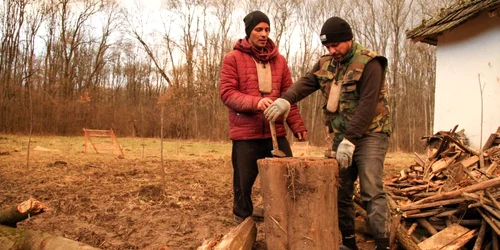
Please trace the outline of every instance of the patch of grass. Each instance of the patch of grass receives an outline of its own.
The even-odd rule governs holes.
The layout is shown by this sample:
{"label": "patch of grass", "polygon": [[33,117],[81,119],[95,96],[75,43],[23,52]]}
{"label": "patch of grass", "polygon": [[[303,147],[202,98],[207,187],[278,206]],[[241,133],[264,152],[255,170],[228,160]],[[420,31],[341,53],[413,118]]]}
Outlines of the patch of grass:
{"label": "patch of grass", "polygon": [[397,168],[406,168],[413,164],[414,164],[414,160],[415,156],[411,153],[401,152],[389,152],[386,157],[385,163],[393,166]]}
{"label": "patch of grass", "polygon": [[[61,160],[68,156],[76,157],[83,162],[92,162],[104,156],[110,156],[114,157],[118,155],[118,149],[110,149],[112,144],[110,139],[93,140],[98,143],[97,148],[101,154],[97,154],[91,144],[87,144],[87,153],[84,153],[84,149],[85,141],[83,136],[66,137],[64,136],[33,136],[31,146],[31,159],[36,159],[38,155],[44,155],[43,159],[48,155],[52,155],[51,160]],[[163,143],[164,160],[177,159],[181,160],[194,159],[209,159],[230,157],[231,153],[231,141],[213,142],[205,141],[165,139]],[[161,140],[157,138],[132,138],[126,137],[117,139],[127,159],[160,159]],[[17,152],[18,157],[26,157],[26,153],[28,144],[28,136],[20,135],[0,134],[0,152],[6,152],[10,153]],[[414,161],[414,155],[411,153],[399,152],[388,152],[386,159],[386,167],[396,171],[409,167]],[[298,150],[294,150],[295,156],[308,157],[323,157],[325,148],[321,147],[309,146],[306,155]]]}
{"label": "patch of grass", "polygon": [[[119,149],[116,147],[112,147],[111,139],[92,139],[99,153],[96,153],[92,145],[88,141],[87,148],[87,153],[84,153],[85,145],[84,137],[44,136],[32,136],[30,149],[34,158],[38,153],[64,156],[69,155],[76,156],[81,155],[82,158],[100,155],[118,155]],[[166,139],[163,143],[164,159],[186,159],[209,158],[215,158],[224,157],[230,155],[231,150],[231,146],[230,142],[215,142],[184,140],[172,140]],[[157,138],[117,138],[126,158],[132,159],[151,158],[160,158],[161,141]],[[12,135],[0,134],[0,152],[17,152],[25,156],[28,145],[28,136],[20,135]]]}

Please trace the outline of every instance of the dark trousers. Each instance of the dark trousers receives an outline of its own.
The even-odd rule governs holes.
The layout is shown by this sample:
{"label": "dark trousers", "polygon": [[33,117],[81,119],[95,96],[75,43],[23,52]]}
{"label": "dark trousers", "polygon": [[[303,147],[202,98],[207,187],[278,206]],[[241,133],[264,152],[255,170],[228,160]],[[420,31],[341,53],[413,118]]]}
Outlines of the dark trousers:
{"label": "dark trousers", "polygon": [[[232,163],[234,172],[233,177],[233,190],[234,194],[233,209],[234,215],[244,218],[252,215],[253,211],[253,204],[251,199],[252,189],[253,186],[258,174],[258,169],[257,160],[272,156],[272,140],[270,139],[245,140],[241,141],[233,141],[232,146]],[[292,151],[286,137],[278,137],[278,141],[279,149],[285,153],[288,157],[292,157]]]}
{"label": "dark trousers", "polygon": [[373,233],[375,239],[385,238],[389,237],[388,225],[389,221],[388,206],[386,199],[386,195],[383,189],[383,172],[385,156],[388,149],[388,136],[384,133],[371,133],[363,136],[357,143],[353,157],[353,162],[351,166],[346,169],[342,169],[339,174],[340,178],[340,187],[338,190],[338,212],[339,226],[343,237],[353,236],[355,231],[354,222],[355,216],[355,212],[352,199],[355,181],[359,176],[360,190],[360,195],[367,212],[367,219]]}

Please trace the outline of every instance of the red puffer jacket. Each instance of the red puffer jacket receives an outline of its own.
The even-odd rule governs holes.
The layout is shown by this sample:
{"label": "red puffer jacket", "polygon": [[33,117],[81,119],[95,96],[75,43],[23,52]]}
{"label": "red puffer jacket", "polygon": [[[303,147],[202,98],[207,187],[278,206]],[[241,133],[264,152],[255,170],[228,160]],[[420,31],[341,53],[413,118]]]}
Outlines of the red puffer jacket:
{"label": "red puffer jacket", "polygon": [[[245,140],[271,138],[269,124],[262,111],[257,110],[257,104],[262,98],[267,97],[274,100],[280,97],[293,83],[287,63],[284,57],[280,55],[274,43],[268,38],[267,49],[268,53],[262,54],[258,54],[246,39],[240,39],[235,45],[233,50],[224,57],[221,73],[220,84],[220,96],[223,102],[229,108],[230,138],[233,140]],[[269,62],[272,74],[272,91],[268,94],[263,94],[259,91],[257,71],[254,59],[254,57],[256,61]],[[294,134],[305,131],[307,131],[297,107],[294,103],[291,108],[287,121],[287,123]],[[276,126],[277,136],[286,136],[286,130],[281,118],[276,121]]]}

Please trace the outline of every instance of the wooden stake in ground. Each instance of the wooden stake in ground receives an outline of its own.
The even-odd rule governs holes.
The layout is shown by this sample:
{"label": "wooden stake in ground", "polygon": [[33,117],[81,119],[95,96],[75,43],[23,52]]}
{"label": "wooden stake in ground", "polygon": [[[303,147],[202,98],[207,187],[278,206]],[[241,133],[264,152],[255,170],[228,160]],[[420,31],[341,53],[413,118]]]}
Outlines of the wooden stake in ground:
{"label": "wooden stake in ground", "polygon": [[261,191],[264,202],[264,219],[267,249],[310,250],[319,249],[338,249],[340,237],[338,232],[337,205],[338,165],[335,159],[281,158],[266,158],[258,161],[259,171],[261,182]]}
{"label": "wooden stake in ground", "polygon": [[47,209],[46,205],[39,201],[33,198],[29,198],[29,199],[19,204],[14,205],[10,207],[0,210],[0,224],[13,227],[16,227],[17,222],[19,222],[29,217],[29,216],[33,216],[39,214],[43,212]]}

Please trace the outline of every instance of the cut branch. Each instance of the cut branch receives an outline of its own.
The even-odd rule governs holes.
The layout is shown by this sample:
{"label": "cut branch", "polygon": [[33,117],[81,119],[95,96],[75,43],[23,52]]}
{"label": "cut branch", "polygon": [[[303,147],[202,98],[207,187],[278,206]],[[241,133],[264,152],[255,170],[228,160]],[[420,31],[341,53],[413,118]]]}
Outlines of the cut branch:
{"label": "cut branch", "polygon": [[470,192],[475,192],[481,190],[482,190],[495,186],[500,185],[500,177],[497,177],[497,178],[489,180],[479,183],[468,186],[454,191],[436,194],[436,195],[425,198],[415,202],[412,204],[420,204],[437,201],[441,200],[454,198],[460,196],[462,193],[467,192],[472,193]]}

